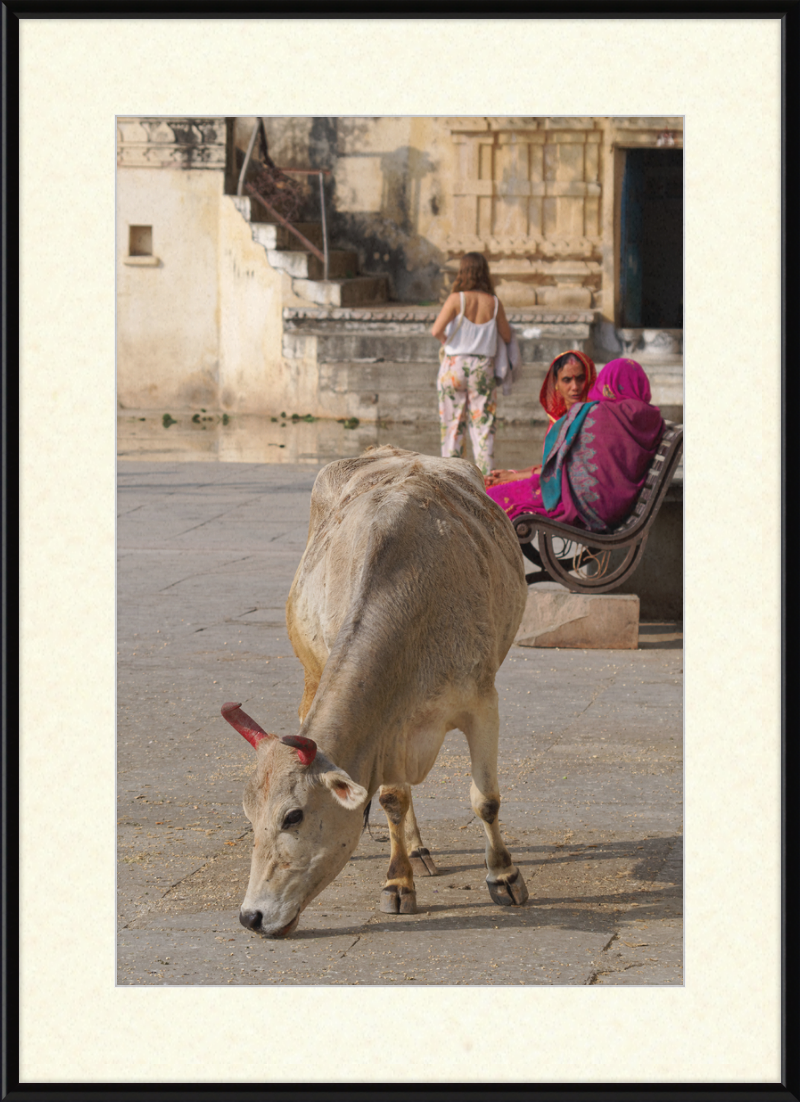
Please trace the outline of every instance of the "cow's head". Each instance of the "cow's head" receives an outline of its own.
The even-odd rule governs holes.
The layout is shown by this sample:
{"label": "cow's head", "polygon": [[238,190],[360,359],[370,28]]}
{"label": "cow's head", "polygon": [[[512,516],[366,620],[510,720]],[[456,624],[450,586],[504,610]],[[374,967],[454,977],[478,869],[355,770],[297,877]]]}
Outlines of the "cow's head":
{"label": "cow's head", "polygon": [[223,705],[221,714],[257,750],[256,768],[244,791],[243,808],[254,829],[254,843],[249,884],[239,915],[242,925],[268,936],[286,936],[294,930],[304,907],[333,880],[356,848],[363,818],[359,811],[367,800],[367,791],[317,749],[315,741],[299,736],[278,737],[267,733],[234,702]]}

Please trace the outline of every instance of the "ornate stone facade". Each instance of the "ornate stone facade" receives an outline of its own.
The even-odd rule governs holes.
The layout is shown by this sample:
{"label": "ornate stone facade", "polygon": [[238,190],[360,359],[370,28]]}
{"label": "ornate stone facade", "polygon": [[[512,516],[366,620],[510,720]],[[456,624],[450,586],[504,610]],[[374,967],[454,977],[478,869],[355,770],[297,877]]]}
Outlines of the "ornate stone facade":
{"label": "ornate stone facade", "polygon": [[488,257],[503,301],[512,306],[602,307],[604,274],[614,281],[614,242],[615,150],[632,147],[682,146],[682,120],[678,118],[520,117],[466,117],[445,119],[456,149],[456,169],[452,187],[454,232],[447,236],[448,270],[452,272],[465,251],[480,251]]}
{"label": "ornate stone facade", "polygon": [[226,163],[226,126],[224,117],[195,118],[117,117],[117,166],[127,168],[138,167],[224,170]]}
{"label": "ornate stone facade", "polygon": [[458,155],[453,186],[455,232],[448,237],[447,246],[452,258],[447,268],[455,267],[459,256],[472,249],[488,256],[503,299],[511,305],[555,305],[590,308],[600,283],[602,236],[601,213],[601,150],[603,134],[596,119],[588,118],[487,117],[446,119]]}

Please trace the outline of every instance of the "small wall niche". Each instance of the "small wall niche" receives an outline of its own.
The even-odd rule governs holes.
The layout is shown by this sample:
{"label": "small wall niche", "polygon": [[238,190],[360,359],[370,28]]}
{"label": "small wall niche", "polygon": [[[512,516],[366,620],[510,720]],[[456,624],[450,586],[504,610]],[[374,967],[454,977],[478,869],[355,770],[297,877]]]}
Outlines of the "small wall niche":
{"label": "small wall niche", "polygon": [[129,256],[150,256],[153,254],[152,243],[152,226],[146,225],[131,225],[129,228]]}
{"label": "small wall niche", "polygon": [[132,265],[159,266],[159,259],[153,255],[153,229],[151,225],[129,225],[128,255],[123,262]]}

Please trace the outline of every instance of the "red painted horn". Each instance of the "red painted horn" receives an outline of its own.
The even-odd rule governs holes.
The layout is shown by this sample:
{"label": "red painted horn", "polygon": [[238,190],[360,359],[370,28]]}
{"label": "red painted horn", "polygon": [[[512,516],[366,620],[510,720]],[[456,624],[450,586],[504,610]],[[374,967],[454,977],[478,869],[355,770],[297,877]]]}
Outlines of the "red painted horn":
{"label": "red painted horn", "polygon": [[240,703],[225,703],[220,710],[222,715],[255,749],[263,739],[275,737],[264,731],[258,723],[241,710]]}
{"label": "red painted horn", "polygon": [[290,735],[281,737],[280,741],[285,744],[296,748],[298,757],[302,765],[306,766],[310,765],[314,761],[317,751],[317,746],[314,740],[301,736],[294,736]]}

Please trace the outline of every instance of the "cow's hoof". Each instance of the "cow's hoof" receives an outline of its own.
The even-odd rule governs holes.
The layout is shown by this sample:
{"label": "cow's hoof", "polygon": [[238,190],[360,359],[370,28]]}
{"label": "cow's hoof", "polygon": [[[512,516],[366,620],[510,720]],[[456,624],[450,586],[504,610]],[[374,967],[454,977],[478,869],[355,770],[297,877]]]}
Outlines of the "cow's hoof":
{"label": "cow's hoof", "polygon": [[402,886],[388,885],[382,890],[380,904],[380,912],[390,914],[417,914],[416,897],[415,891]]}
{"label": "cow's hoof", "polygon": [[434,876],[438,875],[438,870],[428,849],[424,847],[419,847],[411,852],[409,856],[413,872],[416,876]]}
{"label": "cow's hoof", "polygon": [[528,898],[528,891],[521,873],[517,871],[509,880],[499,881],[494,881],[487,877],[486,881],[489,892],[493,902],[501,906],[520,905],[524,904]]}

